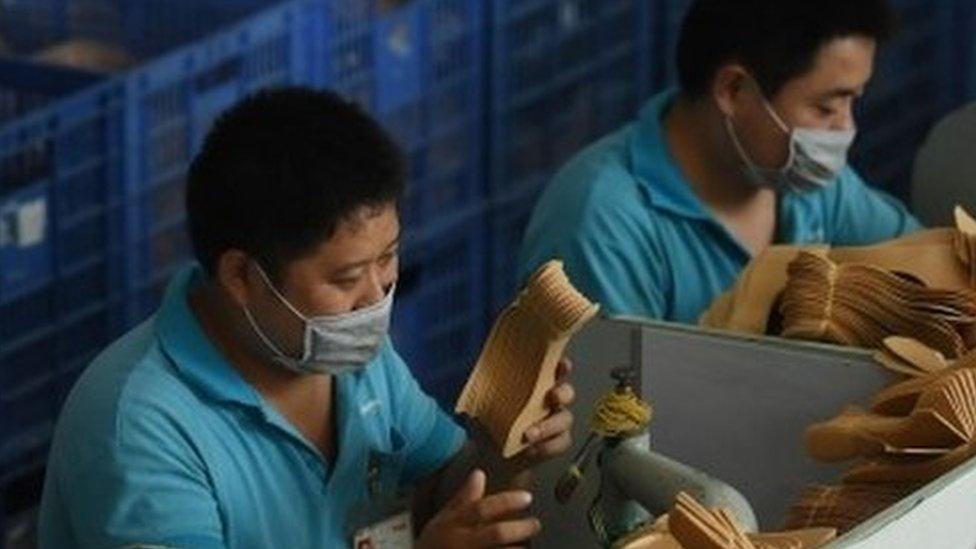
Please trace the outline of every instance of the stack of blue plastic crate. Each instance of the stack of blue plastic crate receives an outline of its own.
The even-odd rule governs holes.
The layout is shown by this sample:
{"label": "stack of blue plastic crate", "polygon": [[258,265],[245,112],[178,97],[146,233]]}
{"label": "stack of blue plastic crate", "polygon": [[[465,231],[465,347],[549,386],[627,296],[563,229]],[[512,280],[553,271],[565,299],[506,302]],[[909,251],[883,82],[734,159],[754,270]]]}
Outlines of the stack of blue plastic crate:
{"label": "stack of blue plastic crate", "polygon": [[190,258],[191,252],[185,224],[185,175],[190,161],[199,148],[214,118],[248,93],[267,86],[303,84],[311,83],[314,50],[311,44],[320,26],[320,11],[315,4],[307,2],[287,2],[267,9],[135,68],[122,78],[125,90],[125,139],[124,170],[126,214],[125,226],[126,324],[132,325],[146,318],[158,305],[167,281],[176,269]]}
{"label": "stack of blue plastic crate", "polygon": [[[33,99],[29,102],[10,101],[9,105],[46,104],[0,125],[0,416],[6,418],[0,431],[0,462],[45,442],[53,416],[79,368],[126,324],[127,291],[138,272],[122,259],[141,244],[134,242],[131,218],[153,218],[141,209],[145,202],[135,189],[144,183],[142,166],[157,159],[139,145],[148,142],[143,131],[151,115],[142,100],[148,78],[139,70],[128,76],[106,76],[12,61],[0,70],[4,95],[11,99],[21,92]],[[218,22],[252,10],[257,2],[101,2],[102,7],[126,21],[124,29],[75,16],[95,9],[96,2],[9,2],[4,5],[2,24],[5,39],[18,52],[73,36],[115,40],[135,55],[150,55],[163,48],[160,21],[170,22],[166,32],[172,41],[199,36]],[[204,62],[185,54],[178,60],[200,70]],[[201,79],[188,86],[202,94]],[[157,63],[147,69],[155,75],[163,71]],[[243,49],[237,35],[229,47]],[[208,49],[210,63],[217,52]],[[201,20],[201,10],[211,18]]]}
{"label": "stack of blue plastic crate", "polygon": [[650,89],[654,71],[648,37],[651,32],[654,3],[641,0],[491,0],[490,136],[488,192],[492,207],[490,215],[490,309],[494,314],[510,300],[516,287],[514,259],[520,238],[537,195],[555,171],[576,151],[631,119]]}
{"label": "stack of blue plastic crate", "polygon": [[[35,485],[58,411],[77,375],[96,353],[125,328],[130,277],[125,258],[129,255],[131,202],[128,193],[127,164],[132,160],[128,127],[134,108],[125,77],[47,66],[11,57],[0,62],[0,419],[0,516],[22,514],[28,498],[20,497],[11,486]],[[254,1],[167,1],[123,2],[119,0],[60,1],[6,0],[0,19],[0,33],[13,54],[28,55],[34,50],[71,38],[83,37],[117,45],[136,58],[154,55],[171,45],[209,33],[215,25],[252,11],[259,3]],[[90,16],[112,14],[108,19]]]}
{"label": "stack of blue plastic crate", "polygon": [[[6,166],[15,171],[2,184],[4,232],[0,234],[0,305],[30,310],[29,321],[4,314],[0,363],[5,382],[0,403],[20,414],[0,439],[4,445],[44,422],[34,440],[44,444],[64,392],[90,356],[124,328],[143,320],[155,309],[169,275],[191,255],[185,230],[184,173],[214,117],[247,93],[267,85],[304,84],[333,87],[366,105],[400,141],[410,160],[410,186],[404,201],[404,276],[394,336],[429,390],[450,401],[480,343],[485,328],[483,174],[484,21],[482,3],[464,0],[418,0],[400,8],[381,9],[380,3],[361,0],[298,0],[276,5],[212,32],[216,18],[208,11],[226,3],[134,3],[104,0],[126,23],[155,21],[158,25],[140,32],[101,24],[93,35],[63,13],[73,3],[55,2],[62,12],[33,3],[11,4],[18,21],[47,21],[41,34],[62,37],[79,35],[121,40],[130,52],[154,57],[123,74],[104,78],[79,73],[69,88],[41,97],[52,105],[5,125]],[[70,376],[51,374],[64,369],[46,356],[62,348],[51,344],[68,326],[51,291],[32,292],[55,266],[57,249],[82,236],[90,240],[70,247],[103,258],[101,285],[73,293],[70,305],[106,312],[102,331],[75,330],[88,353],[66,346],[62,354],[74,361]],[[73,183],[82,169],[91,171],[82,191],[70,196],[76,203],[50,197],[48,163],[65,164]],[[53,375],[61,390],[44,401],[22,396],[22,389]],[[68,208],[82,209],[86,220],[100,212],[101,234],[77,230]],[[167,48],[157,30],[159,21],[172,21],[173,41]],[[238,16],[262,3],[253,1],[233,4]],[[56,142],[44,132],[66,132],[71,146]],[[202,23],[211,29],[207,36],[180,46],[182,39],[199,35]],[[84,132],[68,128],[74,119],[89,120]],[[56,70],[24,63],[24,67],[49,75]],[[44,238],[32,236],[30,221],[41,227]],[[74,281],[58,270],[54,283]],[[28,343],[42,347],[46,354],[29,352]],[[197,25],[179,32],[181,21]],[[143,36],[147,43],[125,42]],[[25,379],[11,377],[23,370]]]}
{"label": "stack of blue plastic crate", "polygon": [[121,294],[122,211],[120,169],[122,109],[118,88],[109,84],[93,87],[50,108],[0,127],[0,145],[3,149],[0,202],[0,408],[0,463],[44,446],[63,394],[80,368],[120,328]]}

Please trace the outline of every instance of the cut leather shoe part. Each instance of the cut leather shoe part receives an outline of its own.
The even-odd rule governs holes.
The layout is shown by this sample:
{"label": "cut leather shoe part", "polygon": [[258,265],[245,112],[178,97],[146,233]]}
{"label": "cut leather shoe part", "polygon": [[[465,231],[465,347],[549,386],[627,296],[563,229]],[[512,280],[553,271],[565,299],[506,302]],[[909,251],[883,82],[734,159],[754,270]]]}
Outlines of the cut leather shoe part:
{"label": "cut leather shoe part", "polygon": [[969,369],[958,369],[935,374],[927,378],[919,378],[892,386],[879,393],[872,404],[872,409],[900,413],[911,407],[908,416],[892,416],[868,413],[852,406],[830,421],[813,425],[806,430],[806,442],[810,456],[825,461],[835,461],[861,457],[875,457],[884,454],[897,454],[934,457],[945,455],[976,438],[976,371]]}
{"label": "cut leather shoe part", "polygon": [[730,526],[725,518],[707,509],[687,493],[681,492],[677,497],[675,504],[669,514],[669,528],[682,547],[693,547],[703,549],[724,549],[731,548],[754,549],[754,546],[742,529]]}
{"label": "cut leather shoe part", "polygon": [[964,355],[955,360],[954,360],[949,363],[952,368],[962,369],[963,368],[976,368],[976,349],[972,349]]}
{"label": "cut leather shoe part", "polygon": [[922,483],[906,483],[878,484],[847,484],[836,486],[809,486],[803,491],[798,499],[790,508],[784,527],[793,529],[822,527],[833,528],[840,533],[846,532],[906,497],[921,487]]}
{"label": "cut leather shoe part", "polygon": [[773,548],[789,548],[800,549],[822,547],[837,537],[837,529],[832,527],[806,527],[799,529],[793,529],[783,532],[749,534],[748,536],[758,549],[766,547]]}
{"label": "cut leather shoe part", "polygon": [[898,275],[869,265],[836,263],[816,254],[800,252],[788,268],[789,277],[780,307],[783,318],[783,337],[806,339],[870,348],[882,348],[887,337],[894,335],[911,337],[949,357],[957,357],[967,352],[967,343],[959,327],[976,324],[976,292],[969,290],[945,290],[929,288]]}
{"label": "cut leather shoe part", "polygon": [[823,245],[802,247],[785,245],[769,247],[747,265],[731,289],[719,296],[699,319],[700,326],[757,334],[767,333],[767,325],[774,310],[777,298],[784,290],[787,280],[787,265],[802,251],[824,256],[836,263],[860,263],[895,272],[920,282],[929,287],[951,290],[976,289],[976,264],[972,260],[976,255],[976,223],[963,211],[957,208],[957,227],[930,229],[872,246],[831,248]]}
{"label": "cut leather shoe part", "polygon": [[866,413],[850,407],[834,420],[812,426],[807,432],[808,451],[816,458],[830,461],[860,457],[867,459],[851,468],[844,476],[845,482],[904,483],[931,481],[959,465],[974,454],[974,440],[976,436],[976,371],[968,367],[936,373],[927,378],[917,378],[887,388],[876,397],[873,408],[901,413],[910,406],[911,410],[908,416],[886,416]]}
{"label": "cut leather shoe part", "polygon": [[498,317],[489,335],[478,360],[459,398],[456,411],[467,415],[477,422],[500,448],[504,457],[509,458],[526,448],[524,433],[532,425],[546,417],[550,412],[545,401],[546,392],[554,385],[556,368],[571,337],[598,312],[599,306],[591,302],[571,285],[559,261],[550,261],[539,269],[512,303]]}
{"label": "cut leather shoe part", "polygon": [[888,454],[942,455],[965,443],[967,439],[955,426],[953,420],[944,416],[938,411],[926,408],[915,409],[908,417],[891,417],[868,413],[854,409],[849,409],[832,420],[814,425],[807,429],[805,438],[809,454],[816,459],[823,461],[837,461]]}
{"label": "cut leather shoe part", "polygon": [[969,442],[976,439],[976,371],[969,369],[960,369],[955,371],[950,375],[935,380],[932,385],[921,394],[912,413],[929,413],[944,419],[962,441]]}
{"label": "cut leather shoe part", "polygon": [[684,547],[676,540],[672,534],[665,532],[639,532],[631,535],[619,541],[613,545],[613,549],[684,549]]}
{"label": "cut leather shoe part", "polygon": [[[876,395],[872,401],[871,408],[874,412],[887,415],[906,415],[917,407],[930,406],[933,400],[944,395],[946,390],[972,391],[973,380],[976,375],[976,371],[968,368],[954,368],[894,384],[885,388]],[[972,407],[973,395],[961,397],[965,400],[959,404],[957,414],[968,417],[971,413],[968,409]],[[928,393],[927,398],[919,402],[923,393]]]}
{"label": "cut leather shoe part", "polygon": [[656,518],[655,522],[649,522],[623,537],[615,541],[612,546],[613,549],[684,549],[682,545],[678,542],[670,532],[668,524],[669,515],[666,513]]}
{"label": "cut leather shoe part", "polygon": [[747,533],[729,510],[720,508],[707,509],[687,493],[682,492],[678,496],[673,508],[668,515],[668,528],[681,547],[700,549],[802,549],[822,546],[836,537],[836,530],[832,528],[818,528],[769,533]]}
{"label": "cut leather shoe part", "polygon": [[957,228],[935,228],[914,233],[897,239],[874,245],[859,247],[831,247],[828,257],[834,262],[844,264],[848,263],[867,264],[886,270],[903,274],[919,281],[930,287],[953,290],[973,288],[970,279],[970,267],[957,254],[957,243],[960,232]]}
{"label": "cut leather shoe part", "polygon": [[956,206],[954,214],[957,230],[954,240],[954,248],[959,259],[967,268],[969,276],[969,282],[971,287],[976,287],[976,222],[961,206]]}
{"label": "cut leather shoe part", "polygon": [[876,413],[892,416],[901,416],[908,415],[914,408],[921,394],[938,379],[953,375],[956,370],[950,369],[890,385],[877,393],[871,402],[871,410]]}
{"label": "cut leather shoe part", "polygon": [[873,354],[875,361],[890,371],[911,377],[924,377],[936,372],[948,369],[950,364],[941,353],[912,338],[893,336],[884,339],[882,347]]}
{"label": "cut leather shoe part", "polygon": [[786,285],[788,266],[802,249],[812,253],[827,253],[828,248],[824,246],[803,248],[796,246],[779,245],[769,247],[747,265],[731,289],[720,296],[699,319],[699,326],[758,334],[767,333],[767,326],[776,301]]}
{"label": "cut leather shoe part", "polygon": [[914,456],[888,456],[871,460],[851,468],[843,477],[845,483],[929,482],[939,477],[960,465],[976,454],[976,444],[970,442],[953,450],[947,454],[934,458],[929,458]]}

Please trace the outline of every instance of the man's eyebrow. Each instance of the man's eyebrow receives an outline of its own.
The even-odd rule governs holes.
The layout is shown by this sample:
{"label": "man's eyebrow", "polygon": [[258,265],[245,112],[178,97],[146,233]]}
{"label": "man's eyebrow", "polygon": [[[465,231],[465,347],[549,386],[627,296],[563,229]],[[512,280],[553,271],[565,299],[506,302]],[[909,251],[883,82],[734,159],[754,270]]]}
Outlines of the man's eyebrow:
{"label": "man's eyebrow", "polygon": [[[367,265],[373,261],[370,258],[365,260],[359,261],[343,265],[337,269],[336,268],[335,274],[341,274],[347,271],[350,271],[363,266]],[[385,251],[389,252],[400,244],[400,236],[399,234],[385,247]]]}
{"label": "man's eyebrow", "polygon": [[833,99],[841,97],[858,97],[863,94],[863,88],[843,87],[839,87],[830,90],[824,93],[819,96],[820,99]]}

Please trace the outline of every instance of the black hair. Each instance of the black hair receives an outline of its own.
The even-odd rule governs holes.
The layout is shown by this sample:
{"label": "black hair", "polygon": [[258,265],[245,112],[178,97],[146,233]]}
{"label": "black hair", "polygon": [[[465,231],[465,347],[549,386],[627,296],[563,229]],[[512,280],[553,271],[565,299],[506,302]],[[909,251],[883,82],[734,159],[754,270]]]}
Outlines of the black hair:
{"label": "black hair", "polygon": [[880,44],[886,41],[893,32],[896,18],[885,0],[694,0],[683,21],[677,46],[677,71],[680,85],[685,96],[696,98],[708,93],[715,74],[722,65],[730,61],[739,62],[750,70],[767,96],[772,98],[785,83],[811,69],[819,49],[833,39],[854,36],[868,37]]}
{"label": "black hair", "polygon": [[217,119],[189,168],[186,197],[190,238],[195,256],[207,272],[214,274],[220,254],[231,248],[243,250],[259,261],[274,280],[286,264],[306,254],[332,236],[340,223],[364,207],[379,207],[397,203],[404,187],[405,171],[402,153],[387,132],[358,106],[331,92],[291,87],[260,91],[243,99]]}

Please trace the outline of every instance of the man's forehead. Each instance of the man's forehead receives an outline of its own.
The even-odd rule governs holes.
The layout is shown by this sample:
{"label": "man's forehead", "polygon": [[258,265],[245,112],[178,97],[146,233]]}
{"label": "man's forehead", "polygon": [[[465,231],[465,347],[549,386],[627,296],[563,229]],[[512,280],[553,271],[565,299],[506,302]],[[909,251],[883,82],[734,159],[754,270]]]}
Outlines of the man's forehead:
{"label": "man's forehead", "polygon": [[340,268],[344,265],[368,261],[378,253],[398,243],[400,232],[399,218],[395,207],[391,205],[385,207],[373,208],[349,217],[340,222],[332,236],[319,245],[313,254],[321,261]]}
{"label": "man's forehead", "polygon": [[784,88],[792,88],[796,91],[802,91],[802,96],[823,99],[858,96],[862,93],[872,74],[875,45],[873,39],[862,37],[844,37],[834,39],[823,45],[817,52],[809,70],[787,82]]}
{"label": "man's forehead", "polygon": [[848,37],[836,38],[822,45],[816,53],[812,67],[808,74],[825,82],[833,82],[833,87],[850,89],[862,86],[869,77],[872,71],[876,47],[875,41],[868,37]]}

